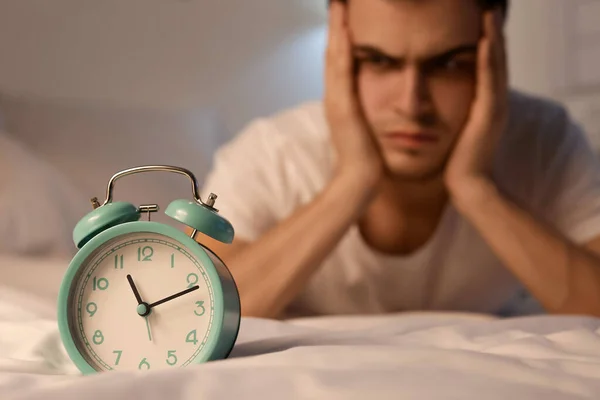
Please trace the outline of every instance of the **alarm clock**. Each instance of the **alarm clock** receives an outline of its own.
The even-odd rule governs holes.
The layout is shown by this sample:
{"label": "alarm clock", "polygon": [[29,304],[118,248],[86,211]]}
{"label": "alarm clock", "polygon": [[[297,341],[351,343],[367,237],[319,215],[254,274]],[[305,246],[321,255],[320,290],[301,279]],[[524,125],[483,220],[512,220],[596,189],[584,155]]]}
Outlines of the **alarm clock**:
{"label": "alarm clock", "polygon": [[[220,242],[231,243],[234,237],[234,228],[215,208],[216,195],[210,194],[205,202],[200,198],[196,178],[188,169],[165,165],[147,165],[120,171],[109,180],[104,203],[100,204],[97,198],[91,199],[93,210],[78,222],[73,231],[73,240],[78,250],[64,274],[59,291],[57,317],[61,340],[68,355],[79,370],[85,375],[108,371],[141,371],[170,368],[180,368],[220,359],[227,358],[237,339],[241,315],[239,294],[234,279],[221,259],[209,249],[194,240],[199,231]],[[193,229],[190,235],[172,226],[151,220],[151,214],[160,211],[157,204],[134,205],[127,202],[113,201],[113,189],[117,180],[129,175],[154,171],[171,172],[187,176],[192,184],[192,198],[171,201],[164,214]]]}

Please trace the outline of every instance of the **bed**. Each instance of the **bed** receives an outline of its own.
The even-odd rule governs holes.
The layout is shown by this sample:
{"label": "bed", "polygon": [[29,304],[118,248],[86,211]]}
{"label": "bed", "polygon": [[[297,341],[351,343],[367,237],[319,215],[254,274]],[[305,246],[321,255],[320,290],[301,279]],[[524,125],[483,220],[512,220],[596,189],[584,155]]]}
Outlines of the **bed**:
{"label": "bed", "polygon": [[600,399],[600,319],[575,316],[535,316],[506,319],[498,319],[483,315],[447,313],[411,313],[370,316],[336,316],[295,319],[283,321],[243,318],[238,339],[231,355],[228,359],[176,370],[129,373],[114,372],[92,376],[81,376],[67,356],[60,342],[56,320],[56,297],[63,274],[74,251],[70,231],[79,218],[89,210],[88,194],[47,160],[0,131],[0,400],[142,399],[146,400],[247,399],[472,399],[545,399]]}
{"label": "bed", "polygon": [[[483,315],[443,313],[414,313],[374,316],[340,316],[304,318],[283,321],[243,318],[239,337],[230,358],[183,369],[129,373],[113,372],[92,376],[81,376],[68,358],[59,340],[55,316],[56,289],[66,265],[67,259],[13,256],[1,256],[0,261],[1,281],[0,292],[0,398],[6,400],[143,399],[147,400],[246,399],[366,399],[583,399],[597,399],[600,392],[600,320],[575,316],[537,316],[507,319],[498,319]],[[42,279],[20,279],[6,275],[6,270],[32,271],[31,275]]]}

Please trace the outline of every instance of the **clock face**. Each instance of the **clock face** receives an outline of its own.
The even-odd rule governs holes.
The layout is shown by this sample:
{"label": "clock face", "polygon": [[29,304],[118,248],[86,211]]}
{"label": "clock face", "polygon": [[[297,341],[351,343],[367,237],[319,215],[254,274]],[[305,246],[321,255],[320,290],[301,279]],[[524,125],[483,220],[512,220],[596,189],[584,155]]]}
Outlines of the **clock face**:
{"label": "clock face", "polygon": [[167,236],[155,233],[142,232],[122,235],[106,243],[91,254],[79,270],[69,296],[68,315],[71,334],[79,351],[90,365],[97,370],[140,370],[182,367],[191,364],[206,344],[214,316],[214,300],[213,288],[206,270],[185,246]]}

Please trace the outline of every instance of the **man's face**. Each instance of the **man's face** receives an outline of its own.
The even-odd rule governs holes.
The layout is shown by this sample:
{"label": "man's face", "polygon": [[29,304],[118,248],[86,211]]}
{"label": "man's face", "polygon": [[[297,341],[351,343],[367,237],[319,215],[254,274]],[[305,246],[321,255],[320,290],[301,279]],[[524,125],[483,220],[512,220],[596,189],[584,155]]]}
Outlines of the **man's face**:
{"label": "man's face", "polygon": [[357,63],[357,82],[360,101],[368,121],[381,148],[388,169],[393,176],[405,179],[424,179],[436,176],[441,173],[459,134],[468,117],[476,86],[477,44],[482,30],[481,9],[474,0],[349,0],[349,25],[354,56]]}

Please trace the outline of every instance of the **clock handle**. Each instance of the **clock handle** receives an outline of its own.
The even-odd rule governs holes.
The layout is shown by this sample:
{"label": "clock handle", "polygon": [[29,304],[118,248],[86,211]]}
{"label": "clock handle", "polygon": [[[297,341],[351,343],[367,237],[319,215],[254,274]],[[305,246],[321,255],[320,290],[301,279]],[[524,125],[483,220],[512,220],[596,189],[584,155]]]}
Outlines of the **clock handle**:
{"label": "clock handle", "polygon": [[99,203],[97,198],[90,199],[94,209],[78,222],[73,232],[73,241],[79,249],[99,233],[114,226],[124,223],[138,221],[142,212],[153,212],[158,210],[158,206],[153,204],[136,207],[132,204],[125,202],[113,202],[113,190],[117,180],[126,176],[144,172],[153,172],[158,171],[178,173],[187,176],[191,182],[194,200],[176,200],[170,203],[165,212],[170,217],[193,228],[192,238],[197,232],[201,232],[215,239],[225,243],[231,243],[235,232],[230,222],[218,214],[218,210],[213,207],[217,196],[211,193],[205,203],[200,198],[197,181],[193,173],[184,168],[166,165],[148,165],[135,167],[120,171],[111,177],[107,186],[106,197],[103,204]]}
{"label": "clock handle", "polygon": [[166,165],[147,165],[145,166],[139,166],[123,170],[113,175],[109,181],[106,192],[106,197],[103,204],[98,203],[97,198],[91,199],[95,209],[105,205],[112,201],[114,187],[117,180],[126,176],[146,172],[169,172],[176,173],[187,176],[191,182],[192,186],[192,193],[194,198],[198,203],[211,209],[213,209],[217,196],[211,192],[206,202],[201,199],[198,188],[199,186],[196,178],[192,172],[187,169],[181,167]]}

